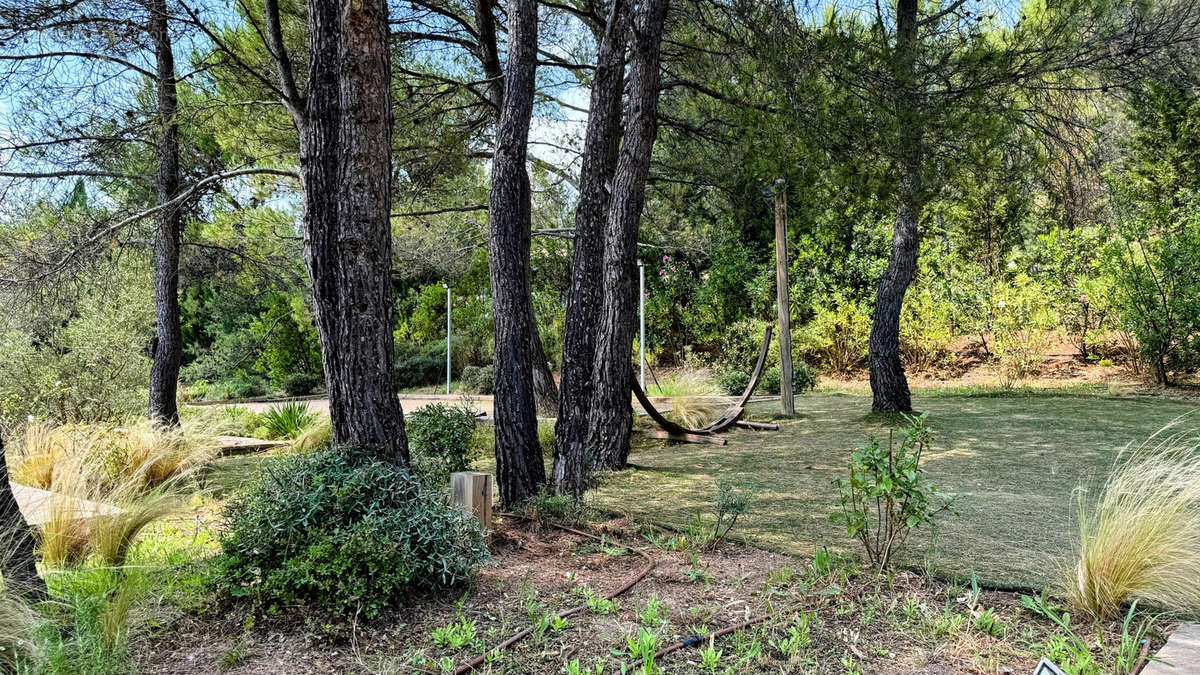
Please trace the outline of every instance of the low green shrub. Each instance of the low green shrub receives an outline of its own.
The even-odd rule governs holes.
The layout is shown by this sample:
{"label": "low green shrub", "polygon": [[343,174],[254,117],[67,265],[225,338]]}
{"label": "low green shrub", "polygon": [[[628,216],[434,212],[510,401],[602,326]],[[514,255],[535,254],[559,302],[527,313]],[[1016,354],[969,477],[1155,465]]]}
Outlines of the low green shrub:
{"label": "low green shrub", "polygon": [[731,396],[737,396],[741,395],[750,382],[750,376],[745,373],[737,371],[731,371],[725,373],[718,378],[718,386],[727,394]]}
{"label": "low green shrub", "polygon": [[290,401],[271,407],[261,418],[272,439],[293,439],[301,435],[306,429],[317,421],[318,415],[310,411],[305,403],[294,401]]}
{"label": "low green shrub", "polygon": [[424,487],[408,470],[376,460],[361,451],[343,447],[284,458],[279,464],[265,465],[248,490],[225,506],[226,528],[221,537],[222,553],[214,560],[214,581],[218,588],[235,597],[247,597],[267,609],[300,604],[312,606],[337,614],[361,614],[368,619],[403,600],[412,590],[450,587],[464,582],[488,554],[478,522],[448,504],[443,496]]}
{"label": "low green shrub", "polygon": [[471,460],[470,445],[476,422],[474,411],[465,405],[452,406],[436,403],[418,409],[408,415],[406,425],[414,467],[418,473],[431,485],[442,485],[448,478],[450,473],[468,470]]}
{"label": "low green shrub", "polygon": [[464,389],[472,393],[487,395],[494,393],[494,370],[491,364],[484,366],[468,366],[463,369],[460,378]]}
{"label": "low green shrub", "polygon": [[819,373],[816,368],[803,361],[796,361],[793,365],[793,390],[796,395],[816,389]]}
{"label": "low green shrub", "polygon": [[762,373],[759,381],[758,390],[765,394],[776,395],[780,393],[781,387],[781,378],[779,368],[773,367]]}
{"label": "low green shrub", "polygon": [[399,388],[407,388],[429,385],[444,381],[446,364],[445,359],[445,342],[432,342],[420,347],[409,343],[403,343],[397,346],[397,358],[395,366],[396,383]]}
{"label": "low green shrub", "polygon": [[212,383],[207,388],[206,396],[207,400],[228,400],[243,399],[264,396],[269,391],[266,382],[263,378],[240,371],[229,377]]}
{"label": "low green shrub", "polygon": [[318,387],[324,383],[324,377],[318,374],[303,372],[301,373],[294,373],[286,377],[283,382],[283,391],[290,396],[304,396],[310,394]]}
{"label": "low green shrub", "polygon": [[849,535],[862,544],[870,564],[880,570],[887,569],[913,529],[923,524],[932,524],[935,514],[950,508],[951,498],[938,492],[934,486],[925,480],[920,462],[922,453],[932,444],[933,435],[926,425],[927,413],[909,419],[909,424],[897,448],[891,434],[885,447],[875,438],[857,448],[851,456],[848,479],[835,479],[834,484],[839,490],[838,510],[830,515],[830,520],[845,526]]}

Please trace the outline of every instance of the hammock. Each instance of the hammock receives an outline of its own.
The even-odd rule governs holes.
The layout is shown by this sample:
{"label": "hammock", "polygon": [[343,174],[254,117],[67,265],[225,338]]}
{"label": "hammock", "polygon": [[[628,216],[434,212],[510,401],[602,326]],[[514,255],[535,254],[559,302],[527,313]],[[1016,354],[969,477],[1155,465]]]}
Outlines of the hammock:
{"label": "hammock", "polygon": [[[725,430],[738,423],[744,413],[746,405],[753,394],[759,382],[769,349],[772,333],[772,326],[767,325],[758,357],[747,386],[739,399],[714,421],[698,429],[691,429],[672,422],[653,406],[634,376],[632,384],[633,392],[639,403],[645,411],[666,433],[659,437],[691,442],[725,444],[725,440],[710,438],[715,434]],[[772,428],[772,425],[755,425],[755,428]]]}

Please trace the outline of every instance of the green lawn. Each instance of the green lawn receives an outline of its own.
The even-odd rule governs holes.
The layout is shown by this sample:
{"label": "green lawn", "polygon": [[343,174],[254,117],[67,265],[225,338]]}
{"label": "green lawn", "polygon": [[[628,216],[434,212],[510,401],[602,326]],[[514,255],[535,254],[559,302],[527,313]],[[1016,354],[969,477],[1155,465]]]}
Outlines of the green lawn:
{"label": "green lawn", "polygon": [[[1196,409],[1195,405],[1166,399],[1050,394],[953,394],[921,397],[916,391],[915,409],[930,411],[929,424],[938,433],[933,450],[923,461],[929,478],[942,490],[957,495],[958,517],[949,516],[935,536],[925,530],[914,535],[908,562],[944,573],[976,574],[992,583],[1041,586],[1055,579],[1071,556],[1078,488],[1103,476],[1120,447],[1139,442],[1179,416]],[[822,544],[847,550],[853,542],[827,519],[835,504],[834,478],[842,475],[851,450],[873,433],[886,437],[885,419],[866,414],[871,404],[867,396],[820,393],[797,398],[797,417],[780,421],[780,432],[734,431],[726,434],[727,446],[675,445],[643,440],[636,444],[630,461],[636,468],[607,477],[592,495],[598,505],[642,518],[683,525],[700,509],[710,511],[718,480],[726,480],[753,493],[753,508],[737,530],[752,542],[773,550],[805,554]],[[750,418],[763,419],[777,410],[778,403],[764,403],[750,409]]]}

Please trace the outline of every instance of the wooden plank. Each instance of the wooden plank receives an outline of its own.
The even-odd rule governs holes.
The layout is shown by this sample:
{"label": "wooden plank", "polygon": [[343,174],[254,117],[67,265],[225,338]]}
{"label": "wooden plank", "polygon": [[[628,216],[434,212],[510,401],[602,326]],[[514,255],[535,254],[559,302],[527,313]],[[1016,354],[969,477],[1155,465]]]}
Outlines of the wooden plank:
{"label": "wooden plank", "polygon": [[701,444],[726,445],[726,440],[716,436],[699,434],[687,432],[676,432],[664,430],[646,430],[641,432],[645,436],[649,438],[662,439],[681,442]]}
{"label": "wooden plank", "polygon": [[478,472],[457,472],[451,474],[450,479],[452,503],[465,513],[474,516],[485,531],[492,530],[492,478],[490,474]]}
{"label": "wooden plank", "polygon": [[766,430],[777,431],[780,427],[776,424],[741,420],[737,420],[734,424],[739,427],[756,430]]}
{"label": "wooden plank", "polygon": [[277,447],[290,445],[288,441],[277,441],[235,436],[217,436],[216,440],[222,455],[233,455],[261,451]]}

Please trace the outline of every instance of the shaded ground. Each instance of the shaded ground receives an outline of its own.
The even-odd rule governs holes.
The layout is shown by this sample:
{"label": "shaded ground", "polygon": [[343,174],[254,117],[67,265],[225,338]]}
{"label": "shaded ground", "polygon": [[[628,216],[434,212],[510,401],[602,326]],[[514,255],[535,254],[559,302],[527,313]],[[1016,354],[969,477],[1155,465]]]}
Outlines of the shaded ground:
{"label": "shaded ground", "polygon": [[[1044,394],[941,395],[922,397],[918,390],[914,407],[930,412],[930,425],[939,434],[933,451],[924,461],[929,477],[940,489],[959,496],[955,505],[961,516],[946,518],[936,538],[924,531],[915,535],[909,563],[935,571],[968,575],[973,571],[989,582],[1022,586],[1042,586],[1054,579],[1071,553],[1078,487],[1103,475],[1122,446],[1140,442],[1177,417],[1197,409],[1194,404],[1161,398]],[[636,445],[630,461],[636,468],[607,477],[593,495],[597,505],[641,518],[685,526],[699,510],[710,512],[720,479],[752,492],[754,504],[737,529],[756,544],[780,551],[807,554],[822,544],[841,549],[852,543],[827,517],[836,506],[833,479],[842,475],[851,450],[873,433],[886,437],[886,419],[866,414],[871,404],[866,396],[817,393],[797,398],[797,418],[780,420],[780,432],[733,431],[726,434],[728,446],[675,445],[643,440]],[[771,417],[777,404],[761,403],[750,409],[749,418]]]}

